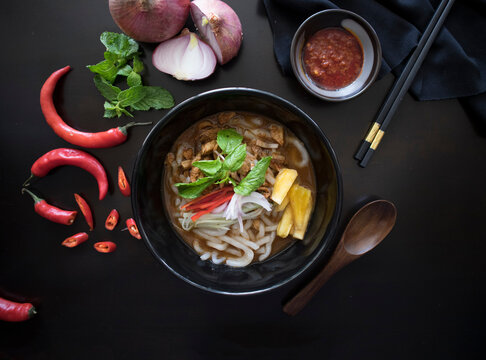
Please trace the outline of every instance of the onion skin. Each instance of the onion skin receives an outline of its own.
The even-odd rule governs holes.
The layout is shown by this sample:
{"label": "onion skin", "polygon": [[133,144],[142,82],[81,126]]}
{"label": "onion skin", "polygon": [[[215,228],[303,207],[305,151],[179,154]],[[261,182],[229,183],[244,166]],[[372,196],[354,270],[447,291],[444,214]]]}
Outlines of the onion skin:
{"label": "onion skin", "polygon": [[109,0],[109,10],[115,22],[125,34],[140,42],[161,42],[171,38],[180,32],[185,24],[189,14],[189,6],[190,0]]}
{"label": "onion skin", "polygon": [[[217,57],[218,61],[221,65],[226,63],[238,54],[243,36],[241,23],[235,11],[228,5],[222,1],[218,0],[193,0],[190,5],[190,10],[191,16],[195,24],[199,31],[201,38],[212,47]],[[204,28],[209,26],[209,32]]]}

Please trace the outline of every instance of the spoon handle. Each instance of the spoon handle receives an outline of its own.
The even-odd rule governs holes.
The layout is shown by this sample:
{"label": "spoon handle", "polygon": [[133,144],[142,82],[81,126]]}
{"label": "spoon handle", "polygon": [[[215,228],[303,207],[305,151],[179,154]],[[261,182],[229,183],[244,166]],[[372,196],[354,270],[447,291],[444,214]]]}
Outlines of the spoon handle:
{"label": "spoon handle", "polygon": [[295,295],[284,305],[283,310],[286,313],[293,316],[300,312],[324,284],[338,271],[344,266],[353,260],[354,260],[354,256],[349,257],[349,254],[346,254],[341,241],[326,266],[321,270],[317,276],[313,278],[310,282]]}

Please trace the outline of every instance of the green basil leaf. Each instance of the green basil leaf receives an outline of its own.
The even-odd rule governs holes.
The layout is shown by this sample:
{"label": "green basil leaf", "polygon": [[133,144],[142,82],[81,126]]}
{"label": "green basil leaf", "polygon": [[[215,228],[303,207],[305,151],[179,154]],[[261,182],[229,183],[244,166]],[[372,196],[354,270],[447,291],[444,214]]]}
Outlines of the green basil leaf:
{"label": "green basil leaf", "polygon": [[127,83],[129,87],[133,87],[135,86],[142,85],[142,83],[141,76],[137,73],[133,71],[131,71],[127,78]]}
{"label": "green basil leaf", "polygon": [[101,94],[108,100],[112,101],[116,101],[118,95],[121,91],[121,89],[113,85],[107,80],[103,78],[98,74],[94,76],[94,81],[95,85]]}
{"label": "green basil leaf", "polygon": [[219,146],[224,154],[229,154],[234,149],[241,144],[242,140],[243,140],[243,136],[241,135],[233,129],[225,129],[219,131],[217,135],[217,142]]}
{"label": "green basil leaf", "polygon": [[152,108],[159,110],[160,109],[166,109],[170,108],[174,106],[174,100],[171,94],[166,90],[162,88],[155,86],[144,86],[145,96],[139,101],[137,103],[131,104],[132,109],[137,110],[148,110]]}
{"label": "green basil leaf", "polygon": [[246,196],[250,195],[254,191],[258,189],[265,181],[265,174],[271,160],[271,157],[264,157],[258,161],[256,165],[250,171],[245,178],[243,178],[239,184],[234,187],[234,192],[241,195]]}
{"label": "green basil leaf", "polygon": [[100,37],[100,41],[106,46],[106,50],[110,52],[126,58],[137,53],[139,47],[137,42],[131,38],[126,35],[112,32],[103,32]]}
{"label": "green basil leaf", "polygon": [[245,160],[246,156],[246,144],[241,144],[235,148],[227,155],[223,163],[223,168],[228,170],[232,172],[239,170]]}
{"label": "green basil leaf", "polygon": [[215,160],[204,160],[193,162],[192,165],[198,168],[207,176],[212,176],[218,173],[222,166],[221,160],[217,159]]}
{"label": "green basil leaf", "polygon": [[216,177],[205,177],[197,180],[197,181],[190,183],[176,183],[175,185],[177,188],[180,196],[184,198],[191,199],[197,198],[205,189],[214,183]]}
{"label": "green basil leaf", "polygon": [[228,176],[228,180],[230,184],[234,186],[234,187],[238,185],[238,184],[233,178],[229,177]]}
{"label": "green basil leaf", "polygon": [[122,91],[118,94],[117,98],[119,102],[119,106],[123,107],[130,106],[134,104],[143,99],[145,95],[145,91],[144,86],[139,85],[137,86],[131,87],[127,89]]}

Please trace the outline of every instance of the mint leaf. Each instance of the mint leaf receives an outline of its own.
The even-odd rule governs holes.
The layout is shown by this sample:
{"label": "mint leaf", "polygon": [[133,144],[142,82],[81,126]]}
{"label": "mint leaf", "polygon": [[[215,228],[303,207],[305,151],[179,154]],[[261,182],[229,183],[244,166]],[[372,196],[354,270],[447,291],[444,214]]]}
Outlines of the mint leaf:
{"label": "mint leaf", "polygon": [[133,71],[137,72],[135,73],[140,73],[143,71],[144,67],[143,63],[136,54],[133,59]]}
{"label": "mint leaf", "polygon": [[87,65],[88,69],[94,73],[100,74],[102,77],[111,83],[113,83],[117,75],[118,69],[114,63],[110,61],[106,60],[103,61],[95,65]]}
{"label": "mint leaf", "polygon": [[148,110],[152,108],[159,110],[160,109],[166,109],[170,108],[174,106],[174,100],[171,94],[166,90],[162,88],[155,86],[144,86],[145,96],[139,102],[131,104],[131,108],[134,110]]}
{"label": "mint leaf", "polygon": [[133,87],[138,85],[142,85],[142,83],[141,76],[137,73],[135,71],[131,71],[127,78],[127,83],[129,87]]}
{"label": "mint leaf", "polygon": [[104,106],[105,111],[104,113],[104,117],[107,118],[112,118],[116,116],[117,116],[116,107],[111,103],[107,101],[105,101]]}
{"label": "mint leaf", "polygon": [[246,156],[246,144],[242,144],[234,148],[231,152],[231,153],[227,155],[223,163],[223,168],[230,171],[230,172],[237,171],[242,165],[245,160]]}
{"label": "mint leaf", "polygon": [[103,32],[100,37],[100,41],[105,45],[107,51],[126,58],[129,57],[137,52],[139,47],[137,42],[124,34],[115,33],[111,32]]}
{"label": "mint leaf", "polygon": [[111,118],[116,117],[114,116],[120,117],[124,114],[130,117],[133,117],[133,115],[127,111],[127,110],[122,107],[120,107],[120,102],[112,103],[108,101],[105,101],[104,105],[105,113],[104,112],[104,117]]}
{"label": "mint leaf", "polygon": [[245,178],[243,178],[239,184],[234,187],[234,192],[241,195],[246,196],[250,195],[254,191],[258,189],[265,181],[265,174],[271,160],[271,157],[264,157],[258,161],[256,165],[250,171]]}
{"label": "mint leaf", "polygon": [[122,91],[118,94],[117,98],[119,102],[119,106],[122,107],[130,106],[138,102],[144,98],[145,96],[145,90],[143,86],[139,85],[137,86],[131,87],[127,89]]}
{"label": "mint leaf", "polygon": [[127,64],[127,65],[124,66],[118,69],[117,74],[117,75],[126,76],[126,77],[130,75],[132,72],[133,71],[131,66]]}
{"label": "mint leaf", "polygon": [[118,117],[122,116],[121,115],[121,114],[125,114],[126,116],[133,117],[133,115],[125,109],[123,108],[117,107],[116,110],[117,108],[117,113],[119,113]]}
{"label": "mint leaf", "polygon": [[95,85],[102,95],[108,100],[112,101],[116,101],[118,94],[122,91],[119,88],[109,83],[109,81],[108,81],[103,78],[102,78],[99,74],[95,75],[94,80]]}
{"label": "mint leaf", "polygon": [[228,154],[241,144],[243,137],[237,132],[233,129],[225,129],[219,131],[217,135],[217,142],[219,146],[222,150],[224,154]]}
{"label": "mint leaf", "polygon": [[192,165],[198,168],[207,176],[212,176],[218,173],[222,166],[221,160],[217,159],[215,160],[206,160],[196,161],[192,163]]}
{"label": "mint leaf", "polygon": [[104,54],[104,58],[109,62],[114,63],[112,64],[118,68],[120,68],[123,66],[127,63],[127,59],[117,54],[107,51],[105,51]]}
{"label": "mint leaf", "polygon": [[197,180],[197,181],[190,183],[176,183],[175,185],[177,188],[180,196],[184,198],[191,199],[197,198],[206,188],[213,184],[216,179],[215,177],[205,177]]}

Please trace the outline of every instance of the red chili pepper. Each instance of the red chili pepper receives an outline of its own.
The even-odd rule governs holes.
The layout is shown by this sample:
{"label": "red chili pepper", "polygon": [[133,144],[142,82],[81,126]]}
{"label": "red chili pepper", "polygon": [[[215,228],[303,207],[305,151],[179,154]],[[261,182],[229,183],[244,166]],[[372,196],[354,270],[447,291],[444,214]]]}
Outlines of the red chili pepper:
{"label": "red chili pepper", "polygon": [[76,246],[86,241],[88,238],[89,237],[87,233],[85,232],[81,232],[65,239],[62,243],[63,246],[69,247],[71,248]]}
{"label": "red chili pepper", "polygon": [[194,215],[191,218],[192,221],[195,221],[203,215],[209,213],[232,198],[234,194],[232,192],[231,194],[221,197],[214,201],[210,204],[205,205],[205,209],[201,208],[203,210],[200,210]]}
{"label": "red chili pepper", "polygon": [[74,196],[77,203],[81,211],[84,216],[89,227],[90,231],[92,231],[94,227],[93,217],[91,209],[85,199],[80,196],[80,195],[75,193]]}
{"label": "red chili pepper", "polygon": [[59,137],[72,144],[87,148],[106,148],[115,146],[124,142],[127,138],[127,129],[133,126],[140,125],[147,125],[152,123],[137,123],[133,122],[129,123],[124,126],[110,129],[106,131],[93,133],[79,131],[67,125],[57,113],[53,100],[53,94],[58,80],[66,73],[70,70],[70,65],[58,70],[51,74],[42,87],[40,94],[40,101],[41,109],[45,117],[48,124]]}
{"label": "red chili pepper", "polygon": [[115,209],[113,209],[109,214],[105,222],[105,228],[110,231],[114,229],[114,228],[117,224],[119,219],[119,214],[117,210]]}
{"label": "red chili pepper", "polygon": [[116,244],[110,241],[106,241],[102,242],[98,242],[94,244],[94,249],[102,253],[109,253],[115,251],[116,247]]}
{"label": "red chili pepper", "polygon": [[74,221],[77,215],[77,211],[70,211],[61,209],[52,205],[48,203],[43,199],[37,196],[27,189],[23,188],[22,193],[26,192],[34,199],[35,203],[34,208],[36,212],[41,216],[51,221],[62,224],[67,225],[71,225]]}
{"label": "red chili pepper", "polygon": [[130,218],[126,220],[126,224],[130,234],[134,237],[138,239],[141,239],[141,235],[140,234],[137,226],[133,218]]}
{"label": "red chili pepper", "polygon": [[5,299],[0,297],[0,320],[12,322],[18,322],[27,320],[36,314],[35,307],[30,303],[19,303],[11,301]]}
{"label": "red chili pepper", "polygon": [[130,184],[129,183],[123,170],[121,166],[119,166],[118,169],[118,185],[121,192],[124,196],[130,196],[131,192]]}
{"label": "red chili pepper", "polygon": [[195,210],[207,207],[211,203],[219,198],[226,197],[228,193],[233,194],[233,187],[227,186],[220,189],[214,191],[206,195],[197,198],[181,206],[180,209],[187,210],[187,211],[191,210]]}
{"label": "red chili pepper", "polygon": [[214,191],[206,195],[197,198],[182,206],[181,207],[182,210],[191,211],[197,212],[190,218],[195,221],[203,215],[209,213],[216,208],[221,205],[230,200],[234,194],[233,188],[230,186],[228,186]]}
{"label": "red chili pepper", "polygon": [[65,165],[69,165],[79,167],[92,174],[97,180],[99,191],[99,199],[101,200],[106,196],[108,189],[108,181],[106,173],[103,167],[99,161],[91,155],[83,151],[69,148],[59,148],[50,151],[43,155],[35,161],[31,168],[31,175],[24,184],[24,186],[30,186],[29,181],[35,177],[44,177],[54,168]]}

